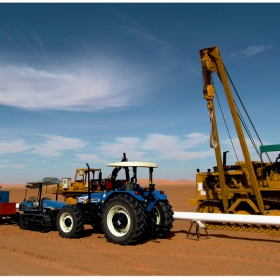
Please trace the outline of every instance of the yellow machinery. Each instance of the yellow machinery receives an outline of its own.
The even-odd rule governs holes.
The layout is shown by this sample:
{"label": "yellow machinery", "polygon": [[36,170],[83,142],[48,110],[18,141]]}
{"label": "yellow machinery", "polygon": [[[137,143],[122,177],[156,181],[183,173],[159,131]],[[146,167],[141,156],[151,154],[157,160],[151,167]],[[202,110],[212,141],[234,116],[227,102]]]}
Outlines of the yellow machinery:
{"label": "yellow machinery", "polygon": [[[72,204],[76,204],[76,197],[88,192],[88,182],[87,180],[88,176],[88,172],[90,172],[91,184],[90,182],[91,191],[96,191],[100,190],[102,182],[101,177],[102,176],[101,169],[94,168],[86,169],[78,168],[80,169],[76,169],[73,182],[71,182],[71,178],[63,178],[59,185],[59,188],[56,186],[53,187],[52,191],[55,195],[57,193],[62,195],[65,197],[64,200],[67,203]],[[96,179],[95,173],[99,172],[98,178]]]}
{"label": "yellow machinery", "polygon": [[[198,170],[196,177],[196,198],[190,198],[190,205],[197,206],[197,212],[214,213],[248,214],[271,215],[280,215],[280,155],[272,162],[267,153],[275,151],[280,151],[280,145],[271,145],[265,146],[261,144],[259,152],[260,161],[252,161],[248,149],[242,127],[242,125],[247,129],[241,116],[234,99],[232,93],[228,80],[228,74],[224,66],[218,47],[212,47],[200,50],[200,57],[204,82],[203,93],[207,103],[211,125],[210,146],[215,149],[215,153],[217,165],[212,172],[209,168],[206,173]],[[238,161],[233,165],[226,165],[226,156],[227,152],[221,153],[214,101],[216,95],[212,75],[213,73],[217,73],[223,87],[238,137],[244,158],[244,161]],[[264,231],[263,227],[259,227],[247,225],[222,224],[216,225],[212,224],[211,227],[232,229],[236,230],[241,229],[259,231]],[[262,156],[265,152],[268,157],[270,162],[265,163]],[[266,230],[278,231],[278,228],[268,227]]]}
{"label": "yellow machinery", "polygon": [[[114,168],[111,175],[104,179],[102,179],[102,174],[101,169],[97,168],[90,168],[89,167],[84,169],[82,168],[76,169],[73,182],[71,182],[71,178],[63,178],[59,185],[53,187],[52,192],[57,195],[59,194],[64,196],[64,201],[69,204],[76,204],[76,198],[82,195],[82,194],[86,194],[90,192],[103,192],[106,188],[105,184],[111,184],[112,187],[117,187],[114,185],[121,182],[115,180],[118,174],[122,167],[118,167],[118,166]],[[122,162],[128,161],[125,153],[123,153]],[[98,171],[98,178],[95,176]],[[88,184],[91,187],[88,191]],[[88,178],[90,178],[90,183],[88,183]],[[127,168],[125,172],[129,172]]]}

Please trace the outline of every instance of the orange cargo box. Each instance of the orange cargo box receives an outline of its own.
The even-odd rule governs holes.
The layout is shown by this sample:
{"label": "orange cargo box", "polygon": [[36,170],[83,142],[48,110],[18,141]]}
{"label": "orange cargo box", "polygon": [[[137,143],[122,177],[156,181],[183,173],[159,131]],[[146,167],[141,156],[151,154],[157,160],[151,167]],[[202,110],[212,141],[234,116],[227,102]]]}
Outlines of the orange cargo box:
{"label": "orange cargo box", "polygon": [[16,214],[16,203],[0,203],[0,216],[8,215],[12,215]]}

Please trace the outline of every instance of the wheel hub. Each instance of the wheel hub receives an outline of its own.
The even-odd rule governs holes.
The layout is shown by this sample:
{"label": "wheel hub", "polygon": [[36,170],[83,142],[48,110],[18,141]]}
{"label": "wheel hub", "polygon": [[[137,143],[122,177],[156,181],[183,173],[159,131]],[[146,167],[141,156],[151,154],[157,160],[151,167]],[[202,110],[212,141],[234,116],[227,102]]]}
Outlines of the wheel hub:
{"label": "wheel hub", "polygon": [[72,220],[68,217],[67,217],[64,222],[66,223],[64,224],[68,227],[70,227],[72,224]]}
{"label": "wheel hub", "polygon": [[120,229],[125,228],[127,226],[128,222],[127,216],[121,213],[116,213],[113,218],[112,221],[113,224],[115,228]]}

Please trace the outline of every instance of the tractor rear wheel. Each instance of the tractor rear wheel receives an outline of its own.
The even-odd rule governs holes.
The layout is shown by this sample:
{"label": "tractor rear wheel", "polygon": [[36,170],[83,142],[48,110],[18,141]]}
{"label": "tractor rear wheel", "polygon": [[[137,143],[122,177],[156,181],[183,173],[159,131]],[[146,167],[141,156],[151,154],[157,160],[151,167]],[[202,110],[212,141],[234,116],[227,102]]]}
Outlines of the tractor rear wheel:
{"label": "tractor rear wheel", "polygon": [[64,237],[65,238],[75,238],[79,236],[82,231],[84,227],[84,225],[81,211],[80,211],[79,207],[78,207],[74,205],[70,205],[72,206],[67,206],[62,208],[58,213],[56,220],[57,229],[58,229],[60,236]]}
{"label": "tractor rear wheel", "polygon": [[165,202],[161,201],[158,201],[152,210],[152,218],[158,227],[156,229],[156,237],[160,237],[162,238],[166,237],[170,230],[173,226],[173,220],[174,222],[173,215],[172,207],[166,200]]}
{"label": "tractor rear wheel", "polygon": [[141,239],[144,231],[144,212],[136,199],[129,195],[124,196],[118,196],[113,198],[107,203],[105,205],[102,216],[102,225],[103,231],[108,242],[110,242],[121,245],[134,244],[138,243]]}

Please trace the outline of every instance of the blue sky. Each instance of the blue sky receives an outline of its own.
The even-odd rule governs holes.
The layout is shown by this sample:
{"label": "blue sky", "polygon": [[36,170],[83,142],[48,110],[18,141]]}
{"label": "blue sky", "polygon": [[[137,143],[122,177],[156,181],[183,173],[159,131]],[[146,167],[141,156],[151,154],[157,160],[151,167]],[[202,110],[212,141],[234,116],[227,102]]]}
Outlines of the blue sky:
{"label": "blue sky", "polygon": [[[21,3],[11,4],[0,3],[0,110],[1,118],[0,141],[0,183],[23,183],[49,176],[62,178],[73,177],[75,169],[85,167],[87,162],[92,167],[101,168],[105,177],[112,171],[106,164],[120,160],[124,151],[130,161],[148,161],[158,163],[159,167],[154,173],[154,178],[177,180],[195,180],[196,169],[206,170],[215,166],[214,150],[209,147],[210,124],[206,104],[202,92],[203,85],[199,55],[199,50],[206,47],[219,46],[224,63],[264,144],[280,143],[278,125],[279,111],[280,5],[276,3],[268,4],[261,3],[237,4],[207,3],[103,3],[65,4],[49,3],[27,4]],[[225,126],[217,111],[222,151],[229,150],[228,163],[232,165],[236,161]],[[227,104],[223,103],[224,93],[217,76],[214,83],[225,115],[229,117]],[[258,159],[249,143],[252,159]],[[235,131],[231,129],[231,137],[236,141]],[[229,120],[229,129],[233,127]]]}

